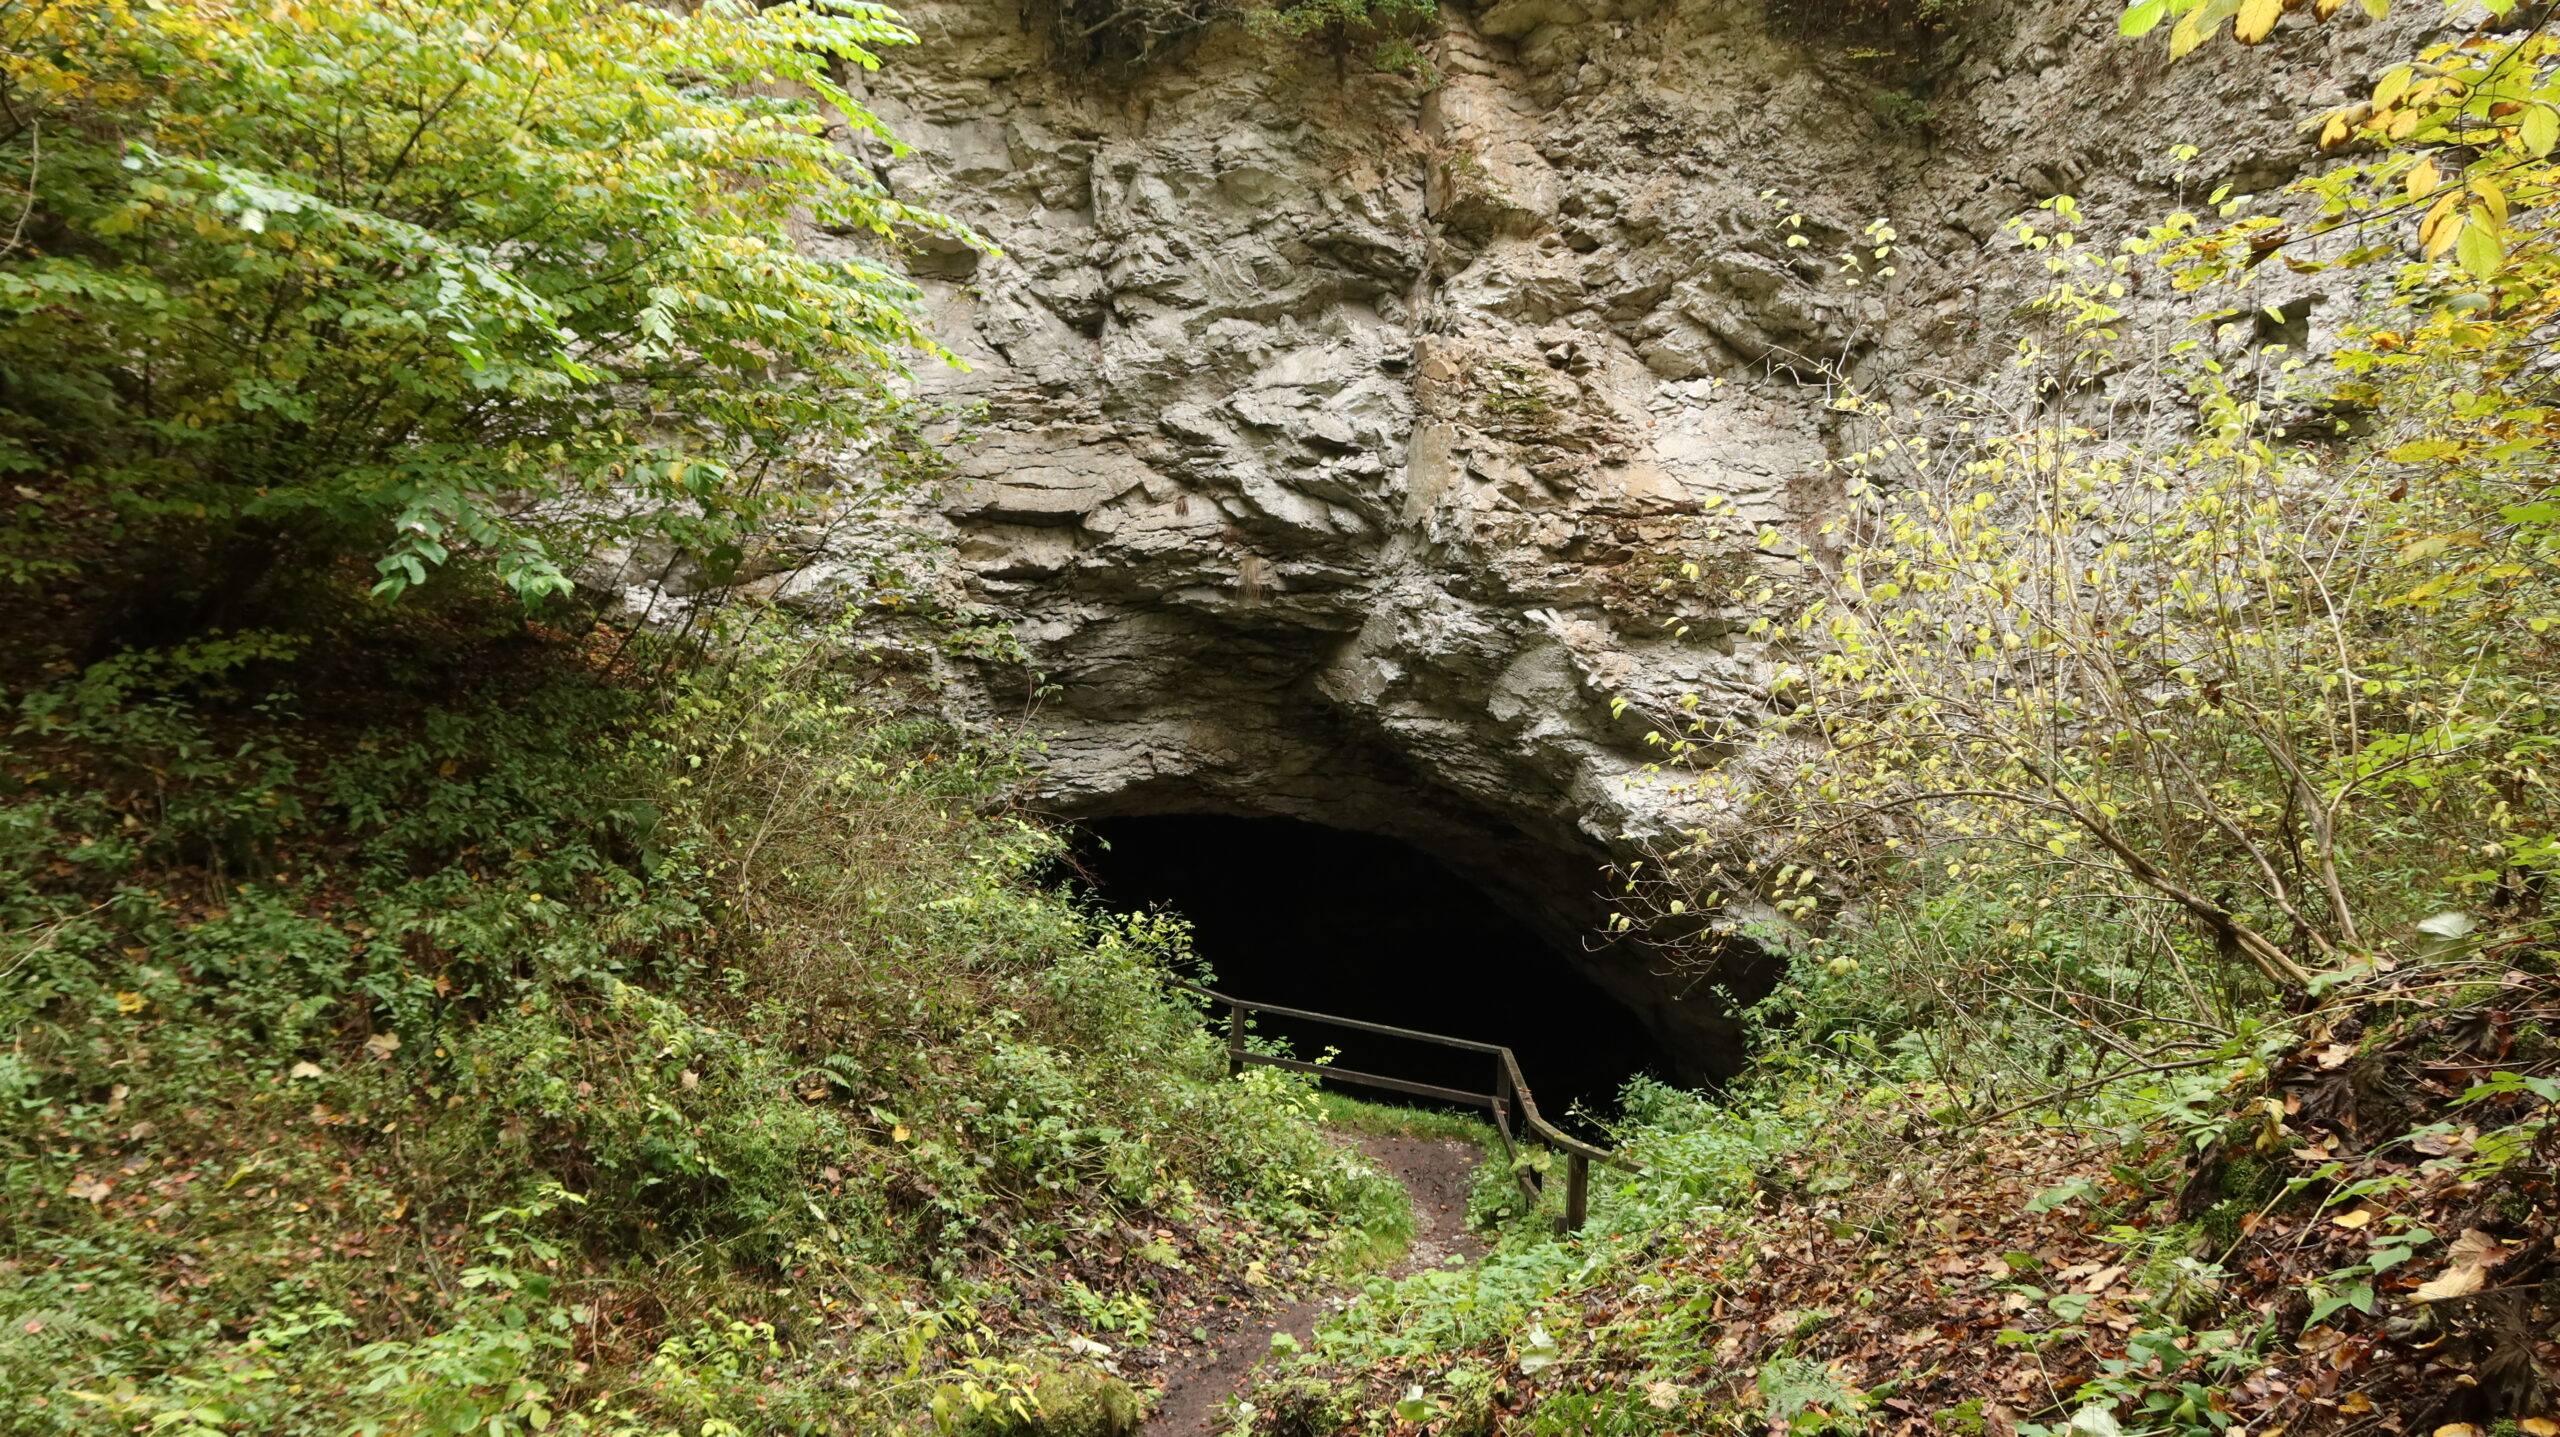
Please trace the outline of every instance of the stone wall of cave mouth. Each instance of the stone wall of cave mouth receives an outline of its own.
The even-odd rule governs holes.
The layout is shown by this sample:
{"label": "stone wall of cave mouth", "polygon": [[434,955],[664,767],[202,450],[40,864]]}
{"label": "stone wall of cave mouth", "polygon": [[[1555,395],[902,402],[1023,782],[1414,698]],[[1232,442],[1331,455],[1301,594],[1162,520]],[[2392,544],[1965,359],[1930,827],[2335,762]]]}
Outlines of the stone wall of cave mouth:
{"label": "stone wall of cave mouth", "polygon": [[[1652,777],[1649,735],[1683,707],[1735,733],[1727,773],[1796,762],[1772,695],[1788,668],[1787,541],[1826,553],[1844,494],[1832,460],[1871,441],[1823,374],[1905,406],[1946,385],[2026,400],[2009,359],[2049,278],[2003,230],[2060,192],[2077,195],[2089,239],[2137,231],[2216,186],[2267,195],[2319,158],[2299,121],[2335,102],[2338,82],[2408,53],[2421,12],[2323,27],[2252,56],[2170,66],[2159,48],[2115,44],[2116,0],[1979,0],[1941,54],[1926,127],[1896,121],[1847,38],[1773,28],[1763,0],[1463,0],[1444,8],[1427,82],[1315,62],[1229,26],[1162,63],[1104,75],[1062,64],[1012,0],[906,0],[920,42],[847,79],[912,150],[853,143],[893,195],[963,218],[1001,252],[928,244],[912,263],[936,335],[966,367],[921,366],[916,397],[955,412],[950,475],[895,522],[946,542],[884,592],[875,529],[807,530],[759,592],[906,610],[916,591],[1010,629],[1023,663],[953,661],[945,700],[960,715],[1018,723],[1029,683],[1054,686],[1032,725],[1048,747],[1037,803],[1070,818],[1216,813],[1294,818],[1410,842],[1480,888],[1638,1018],[1686,1078],[1729,1070],[1737,1036],[1698,982],[1628,948],[1586,949],[1607,861],[1699,835],[1734,843],[1737,812]],[[2138,271],[2124,305],[2125,352],[2189,335],[2188,298]],[[2174,415],[2178,405],[2134,364],[2082,396],[2104,412]],[[1739,934],[1779,924],[1757,895],[1728,892],[1714,911]],[[1843,264],[1882,216],[1898,233],[1888,272]],[[2284,272],[2258,299],[2309,307],[2326,279]],[[2307,348],[2322,349],[2345,307],[2308,308]],[[814,233],[813,250],[867,253],[868,238]]]}
{"label": "stone wall of cave mouth", "polygon": [[[1571,950],[1561,950],[1477,885],[1413,845],[1388,837],[1288,819],[1192,813],[1092,820],[1080,826],[1079,862],[1105,902],[1120,909],[1171,908],[1192,922],[1196,947],[1224,991],[1242,997],[1512,1046],[1542,1106],[1559,1116],[1576,1103],[1606,1112],[1626,1079],[1641,1073],[1673,1080],[1682,1070],[1633,1011],[1597,987]],[[1338,1046],[1340,1066],[1475,1091],[1490,1090],[1490,1058],[1288,1020],[1271,1019],[1264,1028],[1310,1058]]]}

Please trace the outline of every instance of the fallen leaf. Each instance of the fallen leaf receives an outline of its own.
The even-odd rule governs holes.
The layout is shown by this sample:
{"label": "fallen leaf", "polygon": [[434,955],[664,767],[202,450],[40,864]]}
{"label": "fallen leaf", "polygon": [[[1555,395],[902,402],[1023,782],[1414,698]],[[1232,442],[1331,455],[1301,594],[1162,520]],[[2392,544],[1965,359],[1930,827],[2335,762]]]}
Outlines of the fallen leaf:
{"label": "fallen leaf", "polygon": [[1684,1390],[1679,1384],[1666,1380],[1655,1380],[1646,1385],[1646,1399],[1649,1405],[1660,1411],[1672,1411],[1679,1405]]}
{"label": "fallen leaf", "polygon": [[2517,1424],[2518,1428],[2529,1437],[2560,1437],[2560,1421],[2555,1421],[2549,1418],[2536,1417],[2520,1419]]}
{"label": "fallen leaf", "polygon": [[2349,1229],[2361,1228],[2370,1222],[2374,1212],[2368,1208],[2361,1208],[2356,1210],[2335,1216],[2330,1220],[2338,1227]]}
{"label": "fallen leaf", "polygon": [[2464,1155],[2471,1151],[2477,1136],[2477,1128],[2467,1128],[2459,1134],[2423,1133],[2411,1140],[2411,1147],[2421,1154],[2435,1157]]}
{"label": "fallen leaf", "polygon": [[2448,1267],[2439,1276],[2421,1285],[2414,1294],[2417,1300],[2431,1302],[2460,1297],[2478,1291],[2484,1286],[2486,1270],[2506,1260],[2514,1251],[2479,1229],[2466,1229],[2448,1248]]}
{"label": "fallen leaf", "polygon": [[66,1188],[67,1195],[94,1203],[103,1201],[111,1192],[111,1184],[105,1180],[84,1176],[76,1177]]}
{"label": "fallen leaf", "polygon": [[384,1032],[376,1034],[366,1039],[364,1045],[369,1054],[378,1060],[386,1060],[401,1047],[401,1040],[397,1033]]}
{"label": "fallen leaf", "polygon": [[[2454,1266],[2416,1289],[2414,1295],[2419,1301],[2428,1302],[2443,1301],[2468,1295],[2479,1290],[2484,1282],[2483,1269],[2477,1265]],[[2447,1429],[2439,1428],[2435,1437],[2445,1437]]]}
{"label": "fallen leaf", "polygon": [[2451,1423],[2434,1428],[2431,1437],[2480,1437],[2480,1431],[2476,1426],[2466,1423]]}
{"label": "fallen leaf", "polygon": [[2125,1264],[2115,1264],[2102,1269],[2089,1277],[2082,1285],[2082,1291],[2092,1294],[2103,1292],[2120,1278],[2126,1270]]}
{"label": "fallen leaf", "polygon": [[317,1065],[308,1061],[302,1061],[293,1065],[289,1072],[289,1077],[295,1079],[317,1078],[324,1075],[324,1070]]}
{"label": "fallen leaf", "polygon": [[2110,1408],[2094,1405],[2082,1408],[2072,1416],[2065,1430],[2076,1437],[2121,1437],[2121,1427]]}
{"label": "fallen leaf", "polygon": [[694,1070],[687,1069],[681,1071],[679,1077],[680,1087],[685,1090],[694,1090],[699,1084],[701,1076]]}
{"label": "fallen leaf", "polygon": [[2324,1069],[2336,1069],[2354,1056],[2356,1050],[2353,1044],[2346,1043],[2334,1043],[2322,1049],[2315,1055],[2318,1066]]}
{"label": "fallen leaf", "polygon": [[2496,1266],[2513,1253],[2495,1238],[2477,1229],[2465,1229],[2450,1246],[2448,1252],[2450,1261],[2457,1265]]}
{"label": "fallen leaf", "polygon": [[2374,1410],[2374,1404],[2363,1392],[2353,1392],[2340,1399],[2339,1407],[2342,1412],[2353,1414],[2361,1414]]}

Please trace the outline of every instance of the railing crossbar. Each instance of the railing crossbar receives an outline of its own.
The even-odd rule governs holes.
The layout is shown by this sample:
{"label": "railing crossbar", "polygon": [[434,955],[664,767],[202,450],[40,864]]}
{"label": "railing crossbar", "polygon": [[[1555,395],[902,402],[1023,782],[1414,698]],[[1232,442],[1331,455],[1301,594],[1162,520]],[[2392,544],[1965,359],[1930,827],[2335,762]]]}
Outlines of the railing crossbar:
{"label": "railing crossbar", "polygon": [[1319,1022],[1348,1029],[1488,1054],[1504,1054],[1510,1051],[1500,1045],[1480,1042],[1311,1011],[1235,999],[1194,985],[1178,984],[1190,991],[1210,997],[1220,1003],[1243,1007],[1250,1011]]}
{"label": "railing crossbar", "polygon": [[1248,1054],[1245,1061],[1252,1064],[1308,1073],[1321,1077],[1424,1097],[1488,1108],[1494,1107],[1493,1100],[1487,1095],[1385,1076],[1348,1070],[1334,1066],[1272,1056]]}
{"label": "railing crossbar", "polygon": [[[1509,1047],[1277,1005],[1252,1003],[1188,983],[1175,984],[1226,1008],[1228,1019],[1228,1050],[1231,1075],[1248,1065],[1269,1066],[1344,1082],[1490,1109],[1507,1156],[1512,1156],[1517,1142],[1533,1136],[1568,1155],[1568,1181],[1564,1227],[1569,1231],[1581,1228],[1587,1212],[1589,1164],[1596,1161],[1631,1172],[1642,1170],[1631,1161],[1566,1135],[1542,1117]],[[1243,1036],[1246,1013],[1267,1014],[1495,1056],[1496,1068],[1493,1093],[1478,1093],[1249,1051]],[[1525,1196],[1534,1204],[1542,1187],[1525,1169],[1514,1169]],[[1515,1136],[1512,1120],[1515,1104],[1521,1131]]]}

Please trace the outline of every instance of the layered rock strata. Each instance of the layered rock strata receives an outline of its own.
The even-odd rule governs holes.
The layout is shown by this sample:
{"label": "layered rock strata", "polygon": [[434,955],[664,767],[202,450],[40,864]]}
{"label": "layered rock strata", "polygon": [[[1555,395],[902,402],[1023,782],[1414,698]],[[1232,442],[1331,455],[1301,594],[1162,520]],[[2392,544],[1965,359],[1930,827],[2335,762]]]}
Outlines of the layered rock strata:
{"label": "layered rock strata", "polygon": [[[924,376],[929,398],[974,408],[935,510],[958,555],[948,582],[1013,627],[1048,694],[1035,719],[1050,748],[1044,804],[1069,816],[1202,811],[1284,815],[1408,839],[1539,925],[1705,1075],[1734,1054],[1710,973],[1587,939],[1605,908],[1601,868],[1704,816],[1648,777],[1643,707],[1689,695],[1746,723],[1764,711],[1774,654],[1746,630],[1763,526],[1809,538],[1834,503],[1840,379],[1897,397],[1997,376],[2041,279],[2001,226],[2068,191],[2103,235],[2224,188],[2269,190],[2317,158],[2298,127],[2408,39],[2354,20],[2181,62],[2115,39],[2111,6],[1977,3],[1923,53],[1862,57],[1858,36],[1786,34],[1784,0],[1513,0],[1446,14],[1428,82],[1367,72],[1227,31],[1139,72],[1072,73],[1008,0],[928,0],[907,10],[924,41],[868,80],[869,99],[914,152],[878,161],[897,194],[959,215],[1002,246],[997,258],[945,246],[917,256],[941,332],[969,368]],[[989,713],[1024,709],[1023,671],[989,664],[962,683]],[[2162,282],[2136,271],[2134,329],[2175,314]],[[2312,343],[2330,317],[2304,279],[2289,321]],[[858,583],[822,562],[804,583]],[[1660,588],[1686,562],[1707,581]],[[1767,916],[1738,894],[1728,922]]]}

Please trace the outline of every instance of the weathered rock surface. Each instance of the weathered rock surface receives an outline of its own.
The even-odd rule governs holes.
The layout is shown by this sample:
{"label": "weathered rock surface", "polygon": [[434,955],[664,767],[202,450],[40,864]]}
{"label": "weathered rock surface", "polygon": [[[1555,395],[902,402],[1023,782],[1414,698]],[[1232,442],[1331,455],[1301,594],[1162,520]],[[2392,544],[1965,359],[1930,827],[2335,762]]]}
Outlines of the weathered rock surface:
{"label": "weathered rock surface", "polygon": [[[984,405],[939,502],[964,595],[1010,621],[1047,683],[1048,807],[1072,815],[1213,811],[1286,815],[1409,839],[1546,927],[1704,1073],[1730,1054],[1729,1030],[1698,981],[1633,948],[1589,947],[1602,866],[1637,839],[1702,820],[1644,777],[1646,722],[1613,716],[1613,697],[1665,705],[1684,692],[1735,716],[1760,713],[1772,655],[1743,633],[1748,611],[1656,592],[1681,561],[1747,579],[1761,525],[1807,534],[1832,500],[1824,465],[1840,443],[1829,373],[1896,395],[1997,374],[2039,280],[2000,227],[2059,191],[2078,193],[2103,235],[2221,186],[2272,188],[2315,158],[2298,125],[2406,41],[2354,20],[2168,66],[2158,47],[2116,41],[2111,4],[1981,4],[1963,21],[1929,100],[1894,93],[1836,37],[1787,39],[1757,0],[1500,0],[1475,15],[1451,9],[1428,86],[1225,33],[1138,75],[1064,74],[1007,0],[926,0],[907,9],[925,40],[869,80],[871,100],[915,152],[881,166],[899,196],[940,206],[984,230],[1001,257],[938,249],[918,257],[944,336],[971,368],[924,376],[933,397]],[[989,711],[1021,711],[1023,675],[990,667],[971,678]],[[1863,233],[1880,216],[1900,231],[1887,278]],[[2137,321],[2166,301],[2136,280]]]}

